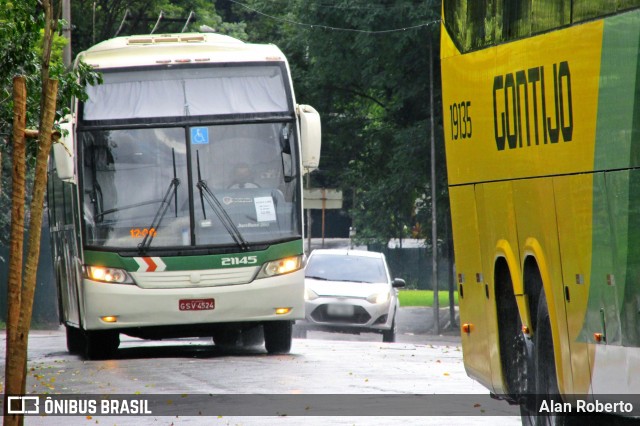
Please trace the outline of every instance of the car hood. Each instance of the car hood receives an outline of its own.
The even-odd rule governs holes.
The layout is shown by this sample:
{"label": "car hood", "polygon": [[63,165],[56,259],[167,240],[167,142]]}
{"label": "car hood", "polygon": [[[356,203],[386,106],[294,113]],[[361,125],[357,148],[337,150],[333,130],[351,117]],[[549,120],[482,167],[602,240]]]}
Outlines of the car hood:
{"label": "car hood", "polygon": [[305,286],[314,292],[319,296],[332,297],[330,296],[345,297],[366,298],[375,293],[379,293],[390,290],[391,286],[387,283],[365,283],[334,281],[326,281],[307,278],[305,281]]}

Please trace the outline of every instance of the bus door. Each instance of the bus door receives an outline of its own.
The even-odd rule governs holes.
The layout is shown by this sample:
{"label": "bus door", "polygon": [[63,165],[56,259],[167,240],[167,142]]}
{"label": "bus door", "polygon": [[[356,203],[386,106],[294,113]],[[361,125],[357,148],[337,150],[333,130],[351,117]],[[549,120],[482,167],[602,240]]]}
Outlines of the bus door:
{"label": "bus door", "polygon": [[[502,394],[507,393],[504,368],[501,359],[501,338],[500,331],[504,332],[508,329],[517,334],[519,330],[516,320],[512,317],[502,319],[502,330],[499,329],[498,317],[509,309],[501,304],[504,299],[501,295],[509,290],[496,287],[508,284],[504,282],[498,283],[495,275],[497,262],[508,262],[510,277],[517,277],[521,275],[519,266],[521,262],[519,257],[515,210],[513,203],[513,190],[511,181],[502,181],[475,185],[475,195],[478,217],[480,243],[482,254],[483,287],[485,304],[485,330],[482,335],[488,341],[492,376],[492,388],[495,393]],[[515,310],[515,299],[511,298],[511,308]]]}
{"label": "bus door", "polygon": [[61,311],[60,314],[62,322],[72,324],[78,326],[80,321],[79,316],[79,304],[78,285],[81,279],[78,274],[76,262],[77,256],[76,241],[72,226],[67,225],[61,230],[57,231],[53,237],[55,241],[55,265],[56,270]]}
{"label": "bus door", "polygon": [[[626,357],[628,353],[624,339],[628,336],[627,330],[623,330],[621,321],[622,301],[634,302],[633,297],[625,297],[625,291],[630,277],[635,287],[637,280],[629,276],[628,263],[635,260],[627,253],[636,243],[631,240],[634,228],[630,184],[636,171],[623,170],[612,172],[594,174],[593,182],[593,204],[591,255],[592,259],[588,298],[580,336],[581,340],[592,344],[589,352],[592,363],[592,385],[593,393],[598,395],[610,393],[612,389],[619,389],[623,382],[625,389],[634,389],[632,375],[626,368],[619,368],[629,363]],[[636,314],[633,318],[633,324],[637,323]]]}
{"label": "bus door", "polygon": [[461,335],[465,367],[469,375],[477,379],[487,387],[491,387],[490,353],[487,325],[487,303],[486,292],[482,269],[482,262],[480,242],[478,230],[478,219],[475,202],[474,186],[470,185],[450,187],[451,209],[455,252],[456,272],[461,318],[460,323],[463,328]]}
{"label": "bus door", "polygon": [[[567,321],[568,342],[570,346],[574,393],[579,394],[590,394],[590,388],[593,353],[589,345],[591,339],[583,330],[587,314],[590,284],[592,279],[592,216],[593,194],[603,190],[604,181],[602,174],[597,175],[584,174],[555,177],[553,182],[555,194],[556,212],[558,228],[558,236],[563,267],[563,280]],[[598,261],[610,262],[610,254],[603,252]]]}

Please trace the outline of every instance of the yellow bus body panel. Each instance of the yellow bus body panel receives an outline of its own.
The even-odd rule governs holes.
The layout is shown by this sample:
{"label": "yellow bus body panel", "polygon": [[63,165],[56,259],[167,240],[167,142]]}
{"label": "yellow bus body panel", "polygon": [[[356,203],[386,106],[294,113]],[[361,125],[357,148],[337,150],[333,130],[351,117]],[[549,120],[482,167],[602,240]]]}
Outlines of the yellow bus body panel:
{"label": "yellow bus body panel", "polygon": [[[537,314],[526,310],[522,295],[522,270],[527,256],[533,256],[540,268],[552,325],[558,382],[561,393],[585,393],[589,391],[591,365],[594,361],[594,348],[578,338],[582,330],[589,292],[592,209],[592,176],[579,173],[593,173],[603,22],[597,21],[462,55],[458,51],[444,29],[441,42],[443,98],[443,119],[457,268],[468,277],[482,274],[492,296],[494,266],[497,257],[503,257],[508,261],[514,281],[514,289],[523,325]],[[461,322],[473,315],[477,336],[462,336],[465,363],[472,376],[497,393],[506,391],[500,363],[496,302],[474,294],[461,300]],[[457,223],[471,220],[476,211],[479,237],[471,233],[470,224]],[[468,279],[464,286],[465,296],[472,293]],[[569,287],[571,303],[565,301],[565,286]],[[556,141],[548,133],[556,133]],[[489,343],[479,343],[483,337]],[[483,268],[477,270],[479,260]]]}

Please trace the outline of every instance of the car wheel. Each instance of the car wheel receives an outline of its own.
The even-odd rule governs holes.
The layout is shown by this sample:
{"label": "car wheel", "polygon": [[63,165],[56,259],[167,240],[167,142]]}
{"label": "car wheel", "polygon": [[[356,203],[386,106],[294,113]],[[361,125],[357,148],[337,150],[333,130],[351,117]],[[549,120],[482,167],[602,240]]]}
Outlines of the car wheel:
{"label": "car wheel", "polygon": [[396,341],[397,326],[396,323],[395,314],[394,316],[391,328],[388,330],[384,330],[383,333],[383,342],[387,342],[391,343]]}
{"label": "car wheel", "polygon": [[269,354],[284,354],[289,353],[292,341],[292,321],[270,321],[263,324],[264,331],[265,345],[266,349]]}
{"label": "car wheel", "polygon": [[119,333],[111,331],[84,331],[84,355],[85,359],[94,360],[102,360],[111,358],[115,354],[120,342],[119,337]]}

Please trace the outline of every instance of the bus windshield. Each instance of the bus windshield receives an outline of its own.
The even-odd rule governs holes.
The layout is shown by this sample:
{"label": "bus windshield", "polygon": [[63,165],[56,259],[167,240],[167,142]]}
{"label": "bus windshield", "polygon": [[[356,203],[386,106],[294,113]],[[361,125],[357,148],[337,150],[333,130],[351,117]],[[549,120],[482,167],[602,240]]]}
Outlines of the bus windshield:
{"label": "bus windshield", "polygon": [[301,234],[300,214],[297,208],[297,165],[294,159],[295,148],[292,122],[278,122],[151,128],[78,130],[78,137],[82,153],[82,185],[86,246],[142,250],[175,247],[242,246],[299,238]]}

